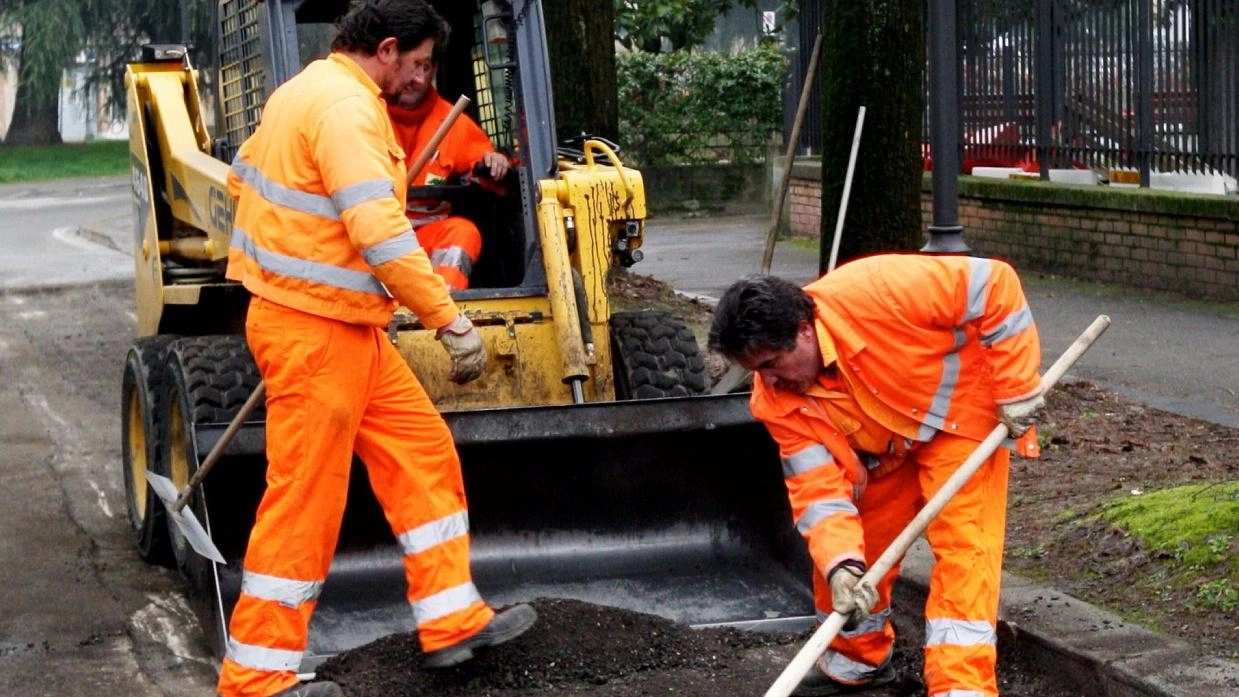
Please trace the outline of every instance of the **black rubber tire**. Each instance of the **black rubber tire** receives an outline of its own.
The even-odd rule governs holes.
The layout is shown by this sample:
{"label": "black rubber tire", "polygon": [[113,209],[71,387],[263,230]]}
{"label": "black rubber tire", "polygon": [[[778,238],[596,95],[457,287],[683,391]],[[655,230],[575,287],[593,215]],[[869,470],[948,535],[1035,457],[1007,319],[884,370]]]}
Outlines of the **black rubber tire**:
{"label": "black rubber tire", "polygon": [[122,471],[130,531],[141,557],[148,562],[169,567],[173,560],[166,521],[166,511],[158,496],[148,485],[145,474],[147,469],[159,473],[165,472],[161,462],[167,434],[166,423],[167,376],[165,362],[169,346],[176,336],[156,336],[139,339],[130,347],[126,357],[122,382]]}
{"label": "black rubber tire", "polygon": [[[183,489],[208,453],[197,451],[196,427],[205,424],[227,425],[259,384],[260,376],[243,337],[231,335],[184,337],[171,344],[166,361],[169,384],[166,408],[168,436],[162,462],[168,470],[167,474],[179,490]],[[210,484],[218,479],[230,479],[234,473],[228,473],[228,456],[218,462],[201,487],[196,491],[189,504],[226,557],[231,552],[239,554],[244,550],[225,549],[235,535],[214,539],[233,528],[232,521],[219,520],[218,531],[209,524],[205,500]],[[178,568],[186,572],[186,565],[196,560],[198,556],[187,544],[174,522],[169,521],[167,526]],[[259,405],[246,422],[252,423],[265,421],[265,405]]]}
{"label": "black rubber tire", "polygon": [[[178,491],[183,490],[208,451],[199,452],[195,431],[202,424],[227,425],[259,384],[260,376],[243,337],[230,334],[183,338],[171,344],[166,361],[169,386],[165,410],[168,427],[163,463]],[[215,545],[230,563],[242,557],[257,501],[261,496],[264,469],[230,456],[221,457],[187,505],[210,535]],[[214,563],[195,552],[170,516],[167,525],[175,565],[190,584],[191,596],[199,610],[199,620],[214,651],[221,656],[227,633],[227,620],[216,600],[218,592]],[[265,405],[258,405],[246,424],[265,421]]]}
{"label": "black rubber tire", "polygon": [[653,311],[613,313],[610,323],[617,399],[641,399],[705,395],[707,391],[705,358],[701,353],[695,337],[682,319],[665,312]]}

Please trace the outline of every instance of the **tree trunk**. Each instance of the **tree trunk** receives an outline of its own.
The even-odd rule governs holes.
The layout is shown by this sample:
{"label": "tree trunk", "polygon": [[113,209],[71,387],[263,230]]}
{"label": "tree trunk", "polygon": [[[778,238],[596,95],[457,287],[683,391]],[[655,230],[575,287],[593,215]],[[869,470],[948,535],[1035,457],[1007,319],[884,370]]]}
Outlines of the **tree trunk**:
{"label": "tree trunk", "polygon": [[13,116],[4,141],[5,145],[14,146],[27,145],[47,145],[58,144],[62,142],[58,127],[58,114],[57,95],[53,93],[51,98],[40,98],[32,92],[24,82],[19,82],[15,97]]}
{"label": "tree trunk", "polygon": [[57,72],[54,80],[50,77],[51,70],[46,70],[34,75],[31,66],[44,64],[58,66],[64,64],[56,59],[61,57],[53,54],[52,60],[39,62],[27,56],[30,47],[44,44],[40,32],[46,27],[42,21],[32,21],[24,26],[22,47],[18,62],[19,70],[12,119],[4,141],[5,145],[50,145],[62,142],[59,131],[58,108],[60,76]]}
{"label": "tree trunk", "polygon": [[614,0],[556,0],[543,3],[551,68],[557,132],[560,139],[586,133],[616,140],[618,133],[617,83],[614,47]]}
{"label": "tree trunk", "polygon": [[827,0],[823,2],[821,22],[823,40],[821,67],[823,120],[821,248],[820,269],[824,273],[828,267],[859,107],[867,109],[839,246],[838,263],[861,256],[885,251],[910,251],[921,247],[923,237],[920,207],[922,172],[921,144],[924,109],[923,78],[925,51],[921,0],[882,2],[875,0]]}

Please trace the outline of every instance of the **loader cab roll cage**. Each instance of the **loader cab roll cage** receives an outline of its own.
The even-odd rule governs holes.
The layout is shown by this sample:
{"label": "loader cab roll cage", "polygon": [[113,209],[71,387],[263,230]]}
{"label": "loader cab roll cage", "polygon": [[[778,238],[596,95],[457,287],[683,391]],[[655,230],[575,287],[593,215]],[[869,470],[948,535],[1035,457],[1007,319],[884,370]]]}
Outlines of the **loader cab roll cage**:
{"label": "loader cab roll cage", "polygon": [[[431,0],[431,4],[451,27],[449,42],[440,56],[436,88],[449,102],[464,94],[472,101],[466,113],[480,125],[496,148],[511,157],[513,165],[507,184],[508,196],[498,196],[479,187],[451,186],[434,193],[453,202],[454,214],[469,218],[482,232],[482,252],[471,276],[471,289],[452,293],[459,298],[519,297],[546,293],[536,214],[540,180],[556,177],[558,172],[549,67],[541,5],[531,0],[487,0],[476,2]],[[298,73],[308,62],[327,56],[336,20],[348,9],[349,0],[222,0],[216,4],[215,39],[219,54],[215,157],[230,163],[243,141],[256,129],[267,96],[280,84]]]}

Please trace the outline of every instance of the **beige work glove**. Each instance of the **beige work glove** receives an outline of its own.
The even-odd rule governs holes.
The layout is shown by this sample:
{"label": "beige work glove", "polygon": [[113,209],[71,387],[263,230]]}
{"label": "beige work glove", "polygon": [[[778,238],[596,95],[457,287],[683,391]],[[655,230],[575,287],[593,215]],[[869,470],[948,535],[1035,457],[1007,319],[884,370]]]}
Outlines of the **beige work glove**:
{"label": "beige work glove", "polygon": [[851,565],[839,564],[830,573],[828,579],[832,595],[832,610],[848,617],[842,629],[850,630],[859,625],[870,613],[878,598],[875,589],[868,584],[861,584],[862,570]]}
{"label": "beige work glove", "polygon": [[484,370],[486,361],[486,352],[481,339],[470,320],[463,313],[447,325],[438,329],[435,337],[442,343],[452,360],[452,367],[448,377],[453,383],[464,384],[481,376]]}
{"label": "beige work glove", "polygon": [[997,414],[1000,422],[1007,426],[1010,434],[1014,437],[1018,437],[1024,434],[1036,421],[1039,414],[1044,408],[1046,403],[1043,395],[1039,394],[1030,398],[1007,404],[998,405]]}

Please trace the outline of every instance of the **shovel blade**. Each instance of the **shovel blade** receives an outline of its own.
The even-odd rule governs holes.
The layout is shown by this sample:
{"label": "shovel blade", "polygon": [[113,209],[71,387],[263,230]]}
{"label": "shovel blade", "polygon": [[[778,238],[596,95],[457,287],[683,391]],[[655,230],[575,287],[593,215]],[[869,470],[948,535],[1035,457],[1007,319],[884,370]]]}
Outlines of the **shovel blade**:
{"label": "shovel blade", "polygon": [[165,508],[178,528],[195,551],[204,557],[221,564],[226,564],[226,560],[211,539],[209,534],[197,519],[192,510],[183,507],[178,510],[176,503],[179,497],[179,493],[174,484],[169,478],[146,470],[146,478],[151,487],[164,503]]}

